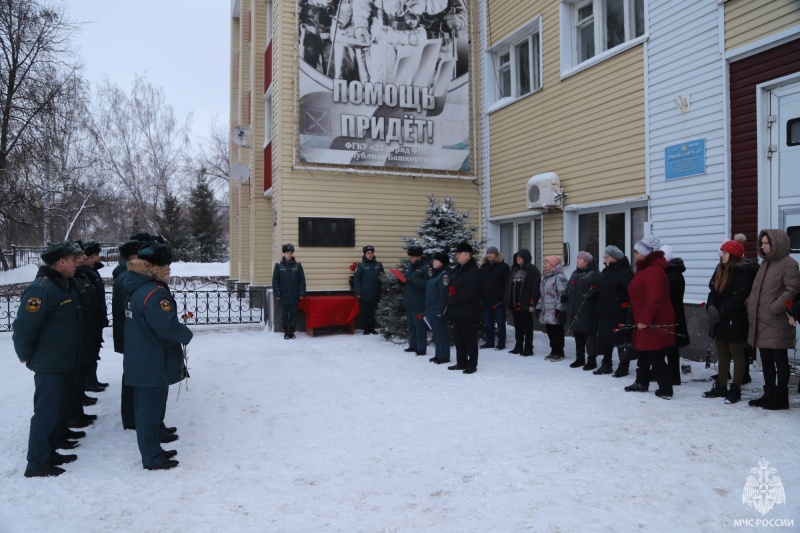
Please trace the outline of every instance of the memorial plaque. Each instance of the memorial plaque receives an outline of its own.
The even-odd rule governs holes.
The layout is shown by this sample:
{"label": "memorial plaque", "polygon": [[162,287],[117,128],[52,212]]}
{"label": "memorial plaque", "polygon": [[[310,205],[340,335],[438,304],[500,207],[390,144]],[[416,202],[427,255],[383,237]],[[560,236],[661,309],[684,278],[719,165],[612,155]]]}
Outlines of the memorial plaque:
{"label": "memorial plaque", "polygon": [[355,246],[355,219],[350,218],[299,217],[299,245],[313,247],[351,247]]}

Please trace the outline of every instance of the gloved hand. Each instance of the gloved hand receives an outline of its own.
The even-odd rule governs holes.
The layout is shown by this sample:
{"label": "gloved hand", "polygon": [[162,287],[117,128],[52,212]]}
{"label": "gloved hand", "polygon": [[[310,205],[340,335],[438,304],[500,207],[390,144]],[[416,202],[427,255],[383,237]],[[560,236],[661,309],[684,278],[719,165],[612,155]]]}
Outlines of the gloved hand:
{"label": "gloved hand", "polygon": [[566,314],[567,313],[562,310],[558,310],[556,311],[556,315],[555,317],[558,323],[563,325],[566,321]]}
{"label": "gloved hand", "polygon": [[565,293],[560,295],[560,302],[565,303],[567,303],[569,298],[568,294]]}
{"label": "gloved hand", "polygon": [[708,315],[709,327],[712,328],[716,326],[720,322],[721,318],[719,312],[715,306],[710,305],[706,307]]}

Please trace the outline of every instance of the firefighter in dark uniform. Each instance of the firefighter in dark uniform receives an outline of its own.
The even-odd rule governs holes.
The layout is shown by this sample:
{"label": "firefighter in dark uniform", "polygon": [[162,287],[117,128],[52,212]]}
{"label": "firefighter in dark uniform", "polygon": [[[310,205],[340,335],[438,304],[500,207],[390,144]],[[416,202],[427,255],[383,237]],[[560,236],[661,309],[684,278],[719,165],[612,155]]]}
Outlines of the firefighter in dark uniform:
{"label": "firefighter in dark uniform", "polygon": [[165,412],[169,386],[187,377],[182,346],[188,344],[192,338],[192,331],[178,319],[175,302],[168,287],[172,251],[168,245],[153,241],[146,244],[137,252],[138,258],[127,263],[127,273],[123,286],[129,295],[125,310],[124,355],[123,363],[125,383],[134,387],[134,416],[138,443],[144,469],[150,470],[169,469],[178,465],[178,461],[172,459],[177,452],[173,450],[164,451],[160,445],[160,432]]}
{"label": "firefighter in dark uniform", "polygon": [[365,335],[372,334],[377,334],[376,327],[375,315],[381,295],[382,284],[380,277],[384,272],[383,264],[375,259],[374,246],[368,245],[362,248],[363,254],[362,261],[356,268],[354,276],[354,294],[359,300],[361,320]]}
{"label": "firefighter in dark uniform", "polygon": [[97,370],[100,357],[99,353],[102,345],[102,329],[109,326],[108,316],[108,312],[105,295],[105,284],[99,272],[105,266],[100,260],[101,248],[100,244],[94,241],[87,241],[83,247],[86,258],[84,266],[88,267],[86,273],[88,278],[93,282],[94,294],[97,300],[99,319],[97,335],[98,335],[97,355],[89,363],[87,374],[86,390],[92,392],[102,392],[108,387],[108,383],[99,383],[97,376]]}
{"label": "firefighter in dark uniform", "polygon": [[481,311],[481,296],[482,282],[478,266],[473,256],[474,250],[468,242],[461,242],[456,249],[456,259],[458,263],[453,272],[451,280],[450,296],[448,302],[448,314],[452,320],[454,341],[456,348],[457,364],[447,368],[453,370],[462,370],[466,374],[471,374],[477,371],[478,357],[478,318]]}
{"label": "firefighter in dark uniform", "polygon": [[59,431],[67,374],[76,370],[81,336],[81,318],[78,295],[73,277],[77,264],[77,258],[84,253],[71,242],[65,241],[49,247],[40,255],[45,265],[38,270],[37,277],[24,291],[21,300],[22,304],[12,325],[14,347],[20,361],[35,373],[34,413],[31,420],[25,477],[59,476],[65,470],[57,466],[76,460],[77,455],[60,455],[55,451],[65,436]]}
{"label": "firefighter in dark uniform", "polygon": [[294,339],[297,319],[297,308],[306,291],[306,283],[302,265],[294,257],[294,247],[291,243],[282,245],[283,258],[274,268],[272,282],[273,291],[276,299],[280,305],[282,324],[284,331],[284,339]]}
{"label": "firefighter in dark uniform", "polygon": [[430,277],[432,269],[422,257],[423,251],[422,247],[416,246],[411,246],[406,250],[410,261],[405,271],[404,306],[406,311],[409,340],[409,347],[403,351],[410,353],[414,352],[419,356],[426,356],[427,342],[427,329],[423,319],[425,308],[425,293],[427,282]]}

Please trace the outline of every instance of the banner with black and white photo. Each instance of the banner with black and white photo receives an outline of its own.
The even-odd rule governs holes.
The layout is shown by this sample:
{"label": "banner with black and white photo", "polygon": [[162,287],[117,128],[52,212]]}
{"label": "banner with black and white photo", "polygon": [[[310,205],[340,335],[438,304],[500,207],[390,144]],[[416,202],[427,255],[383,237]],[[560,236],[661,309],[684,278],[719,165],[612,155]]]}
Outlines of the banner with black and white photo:
{"label": "banner with black and white photo", "polygon": [[354,166],[462,171],[470,170],[470,153],[468,59],[468,17],[465,0],[300,0],[299,34],[300,160],[304,162]]}

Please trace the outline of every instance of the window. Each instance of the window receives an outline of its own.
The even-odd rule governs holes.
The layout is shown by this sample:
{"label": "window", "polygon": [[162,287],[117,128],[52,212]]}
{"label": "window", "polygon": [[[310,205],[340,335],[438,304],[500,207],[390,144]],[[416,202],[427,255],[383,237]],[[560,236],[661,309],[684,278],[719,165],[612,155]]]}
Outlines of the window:
{"label": "window", "polygon": [[500,250],[503,254],[505,262],[511,265],[513,260],[513,254],[522,249],[528,249],[532,255],[532,263],[541,268],[543,259],[542,240],[542,218],[536,218],[533,220],[528,219],[523,222],[510,222],[500,224]]}
{"label": "window", "polygon": [[271,125],[272,97],[272,91],[270,90],[265,96],[264,124],[264,144],[265,146],[270,143],[271,139]]}
{"label": "window", "polygon": [[491,61],[495,69],[495,77],[487,91],[487,95],[493,95],[495,102],[506,100],[511,101],[525,96],[541,88],[541,66],[542,62],[541,53],[540,18],[537,18],[521,27],[499,43],[492,47],[491,54]]}
{"label": "window", "polygon": [[647,207],[636,207],[622,210],[618,207],[610,207],[602,210],[582,213],[578,215],[577,224],[578,250],[573,250],[573,256],[580,250],[587,251],[601,263],[603,251],[608,244],[616,246],[630,258],[632,254],[633,245],[643,238],[645,221],[647,221]]}
{"label": "window", "polygon": [[607,51],[611,50],[645,35],[645,9],[644,0],[590,0],[581,2],[569,0],[561,3],[562,40],[562,70],[569,70]]}
{"label": "window", "polygon": [[267,47],[272,39],[272,0],[266,0],[265,10],[266,16],[266,41]]}

